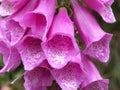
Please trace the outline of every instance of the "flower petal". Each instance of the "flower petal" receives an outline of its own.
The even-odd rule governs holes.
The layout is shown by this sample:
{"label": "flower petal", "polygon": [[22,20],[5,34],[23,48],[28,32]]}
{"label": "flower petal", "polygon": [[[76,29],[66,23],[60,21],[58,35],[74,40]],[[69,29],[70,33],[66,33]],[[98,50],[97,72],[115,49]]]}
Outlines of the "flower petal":
{"label": "flower petal", "polygon": [[7,33],[6,26],[5,25],[6,23],[1,17],[0,22],[0,26],[1,24],[0,29],[0,52],[3,56],[3,60],[4,66],[0,71],[0,74],[3,74],[8,71],[16,69],[20,64],[21,63],[21,59],[18,51],[15,46],[13,46],[9,45]]}
{"label": "flower petal", "polygon": [[109,80],[105,79],[101,80],[99,80],[91,83],[84,88],[80,89],[83,90],[108,90],[108,86]]}
{"label": "flower petal", "polygon": [[115,0],[91,0],[89,3],[89,0],[84,0],[87,5],[91,8],[97,12],[102,16],[103,20],[107,22],[108,23],[114,23],[116,21],[115,17],[111,8],[111,6],[114,1]]}
{"label": "flower petal", "polygon": [[[20,26],[23,26],[21,27],[25,29],[26,28],[23,22],[22,22],[24,15],[28,13],[29,12],[33,11],[37,6],[40,0],[28,0],[28,2],[23,6],[25,7],[23,7],[17,12],[6,18],[9,20],[11,20],[11,19],[17,22],[19,22]],[[23,0],[19,0],[22,2],[23,2]]]}
{"label": "flower petal", "polygon": [[53,69],[49,64],[47,60],[45,60],[37,67],[47,68],[45,69],[52,70]]}
{"label": "flower petal", "polygon": [[72,0],[73,15],[74,17],[75,23],[77,27],[79,34],[86,47],[84,51],[85,51],[84,53],[89,55],[101,61],[102,62],[107,62],[107,61],[109,58],[109,44],[112,37],[112,34],[106,33],[103,31],[99,25],[96,20],[89,11],[75,0],[74,1]]}
{"label": "flower petal", "polygon": [[53,77],[51,75],[50,71],[44,68],[36,68],[31,71],[26,71],[24,75],[25,82],[24,85],[26,89],[27,90],[47,90],[45,88],[46,86],[50,86],[52,83]]}
{"label": "flower petal", "polygon": [[2,4],[0,6],[0,15],[2,16],[6,16],[11,15],[16,12],[26,4],[29,0],[24,0],[24,2],[21,0],[2,0]]}
{"label": "flower petal", "polygon": [[53,24],[49,33],[48,34],[48,40],[45,42],[44,42],[41,44],[45,54],[49,63],[53,68],[57,68],[59,69],[65,66],[67,63],[69,61],[76,55],[79,53],[79,49],[76,42],[74,38],[74,30],[72,22],[69,17],[65,8],[61,8],[58,14],[54,19]]}
{"label": "flower petal", "polygon": [[13,47],[6,45],[7,44],[1,41],[0,42],[0,52],[3,56],[3,60],[4,66],[0,71],[0,74],[4,74],[5,72],[9,72],[10,70],[14,70],[15,69],[20,65],[21,59],[19,54],[16,48],[14,47]]}
{"label": "flower petal", "polygon": [[[55,1],[57,0],[41,0],[35,10],[26,14],[24,17],[23,21],[26,26],[31,28],[33,34],[37,35],[41,38],[39,39],[46,40],[46,35],[52,22],[56,7],[57,2]],[[31,21],[33,22],[30,22]]]}
{"label": "flower petal", "polygon": [[36,37],[32,35],[26,35],[22,40],[17,46],[18,50],[20,53],[24,66],[25,70],[31,70],[38,66],[45,58],[44,54],[41,47],[41,40]]}
{"label": "flower petal", "polygon": [[83,83],[84,78],[85,78],[83,73],[80,68],[79,64],[71,63],[68,64],[64,67],[61,69],[55,69],[51,70],[51,72],[53,76],[61,88],[63,90],[77,90],[77,89],[81,83],[82,81]]}
{"label": "flower petal", "polygon": [[[108,86],[108,80],[104,80],[101,76],[97,69],[93,63],[89,58],[88,56],[81,54],[82,56],[82,60],[83,66],[82,71],[84,72],[84,76],[85,78],[83,82],[81,83],[80,87],[82,90],[86,89],[85,90],[89,89],[88,90],[90,89],[91,90],[97,90],[97,88],[99,88],[98,90],[105,90],[100,88],[101,87],[103,86],[103,82],[105,82],[106,83],[104,87],[102,88],[107,88]],[[94,89],[94,85],[96,85],[96,89]],[[87,89],[89,88],[86,88],[90,86],[91,88]],[[93,89],[91,89],[92,88],[92,85],[93,87]]]}
{"label": "flower petal", "polygon": [[107,62],[109,59],[110,50],[109,49],[109,44],[112,37],[112,35],[110,34],[106,34],[105,36],[98,41],[94,42],[88,47],[86,49],[84,52],[84,53],[89,55],[93,57],[98,59],[103,62]]}
{"label": "flower petal", "polygon": [[11,37],[10,44],[13,45],[17,44],[22,38],[25,33],[26,30],[23,29],[19,24],[19,23],[13,20],[11,20],[7,22],[7,28],[8,28],[11,35]]}

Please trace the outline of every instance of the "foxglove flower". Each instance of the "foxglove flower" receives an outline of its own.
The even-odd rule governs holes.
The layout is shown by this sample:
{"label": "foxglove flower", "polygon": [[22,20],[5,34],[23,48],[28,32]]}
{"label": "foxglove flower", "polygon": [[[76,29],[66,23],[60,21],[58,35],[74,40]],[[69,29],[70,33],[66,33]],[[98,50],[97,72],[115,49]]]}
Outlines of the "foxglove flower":
{"label": "foxglove flower", "polygon": [[0,6],[0,15],[2,16],[6,16],[11,15],[16,12],[23,7],[24,7],[24,5],[30,0],[23,0],[25,1],[21,0],[2,0],[2,4]]}
{"label": "foxglove flower", "polygon": [[[9,36],[10,40],[9,41],[10,45],[12,45],[12,46],[17,44],[22,38],[24,35],[27,29],[24,25],[24,23],[22,23],[23,16],[27,13],[35,9],[36,8],[39,1],[38,0],[34,1],[36,0],[32,1],[34,0],[27,1],[29,0],[25,0],[24,3],[22,2],[24,1],[18,0],[20,1],[14,0],[11,1],[7,0],[3,0],[2,3],[5,4],[5,3],[8,4],[15,4],[12,6],[10,6],[14,8],[18,6],[20,10],[17,11],[11,15],[6,18],[5,17],[6,24],[5,25],[7,32],[8,34],[9,32]],[[22,4],[25,4],[25,5],[22,6]],[[20,4],[21,6],[19,6]],[[16,9],[18,9],[17,7]]]}
{"label": "foxglove flower", "polygon": [[79,64],[73,63],[68,63],[66,66],[61,69],[55,69],[51,70],[53,76],[61,88],[63,90],[77,90],[77,89],[81,83],[82,81],[83,83],[84,77],[85,79],[83,71],[81,69]]}
{"label": "foxglove flower", "polygon": [[[52,21],[55,11],[57,3],[56,0],[40,0],[37,7],[35,8],[36,9],[26,14],[23,19],[23,22],[26,26],[31,28],[33,34],[34,34],[40,37],[40,39],[45,40],[46,40],[46,35],[52,22]],[[33,22],[30,22],[31,21]]]}
{"label": "foxglove flower", "polygon": [[45,68],[38,67],[30,71],[26,71],[24,75],[25,82],[24,85],[26,89],[27,90],[46,90],[46,87],[51,85],[52,83],[53,77],[51,75],[50,71]]}
{"label": "foxglove flower", "polygon": [[41,43],[42,41],[35,36],[33,35],[27,35],[20,41],[22,42],[18,42],[20,43],[16,46],[21,56],[25,71],[26,70],[31,70],[38,66],[45,58],[45,56],[41,47]]}
{"label": "foxglove flower", "polygon": [[8,22],[7,20],[6,27],[7,28],[10,35],[10,42],[9,40],[10,45],[13,45],[11,46],[18,44],[16,43],[20,43],[19,42],[23,37],[26,31],[26,30],[21,27],[18,22],[17,22],[13,20],[9,20]]}
{"label": "foxglove flower", "polygon": [[69,17],[65,8],[61,8],[59,12],[55,17],[53,21],[53,23],[49,32],[48,33],[48,40],[42,43],[42,47],[45,54],[50,65],[54,68],[61,68],[65,66],[73,57],[79,53],[79,49],[74,38],[74,28],[72,22]]}
{"label": "foxglove flower", "polygon": [[[83,68],[81,68],[83,72],[84,70],[84,75],[85,79],[84,80],[81,84],[80,86],[81,90],[108,90],[108,88],[109,80],[105,79],[103,79],[95,66],[91,61],[88,56],[87,56],[83,54],[81,54],[82,58],[82,60]],[[91,88],[88,88],[89,87]]]}
{"label": "foxglove flower", "polygon": [[[24,15],[28,13],[29,12],[33,11],[37,6],[40,0],[28,0],[28,2],[24,5],[25,6],[19,9],[21,10],[17,10],[19,11],[11,15],[6,18],[9,22],[9,20],[14,20],[15,22],[19,22],[20,26],[22,26],[22,28],[26,29],[26,28],[23,22],[22,22]],[[21,0],[20,0],[20,1],[24,2]]]}
{"label": "foxglove flower", "polygon": [[1,41],[0,42],[0,52],[3,56],[3,60],[4,66],[0,71],[0,74],[3,74],[10,71],[10,70],[14,70],[15,69],[20,65],[21,61],[20,55],[19,54],[16,48],[14,47],[10,47],[9,45],[5,45],[7,44]]}
{"label": "foxglove flower", "polygon": [[5,41],[3,42],[7,43],[11,42],[10,41],[11,36],[10,38],[10,33],[9,33],[7,28],[6,25],[6,20],[5,20],[0,17],[0,32],[1,38],[0,36],[1,41]]}
{"label": "foxglove flower", "polygon": [[[80,87],[80,90],[108,90],[109,79],[103,79],[94,64],[89,58],[92,57],[101,61],[102,62],[106,62],[109,58],[109,44],[112,37],[112,34],[107,33],[103,31],[92,14],[83,6],[77,0],[59,1],[63,6],[68,4],[69,9],[71,5],[73,13],[73,17],[70,17],[65,7],[60,7],[58,12],[56,12],[57,0],[24,0],[26,1],[18,0],[0,0],[1,4],[0,5],[0,16],[1,14],[0,21],[0,52],[3,56],[4,67],[0,71],[0,75],[10,70],[16,69],[19,65],[21,60],[25,70],[24,77],[24,86],[26,90],[46,90],[47,86],[51,86],[53,80],[57,80],[56,81],[62,90],[76,90]],[[91,0],[91,2],[84,0],[85,3],[92,9],[99,13],[106,22],[111,23],[115,22],[115,18],[111,8],[111,6],[114,0]],[[74,22],[78,31],[77,31],[81,38],[85,46],[85,50],[80,50],[77,44],[76,40],[74,36]],[[59,88],[54,84],[55,88],[50,88],[54,90],[59,90]],[[1,18],[1,17],[6,16],[8,17]]]}
{"label": "foxglove flower", "polygon": [[82,90],[108,90],[108,80],[106,79],[102,80],[100,80],[93,82],[87,86],[81,89]]}
{"label": "foxglove flower", "polygon": [[97,12],[102,16],[103,20],[107,22],[108,23],[114,23],[116,21],[115,17],[111,8],[111,6],[114,1],[115,0],[94,0],[88,1],[90,0],[84,0],[84,1],[89,7]]}
{"label": "foxglove flower", "polygon": [[71,0],[72,2],[73,14],[75,23],[77,27],[78,31],[79,34],[86,47],[84,51],[84,53],[89,55],[95,58],[100,60],[102,62],[106,62],[109,58],[109,44],[112,37],[112,34],[107,33],[103,31],[99,25],[96,20],[87,9],[77,2],[77,0]]}
{"label": "foxglove flower", "polygon": [[5,23],[1,18],[0,22],[0,26],[1,24],[0,29],[0,52],[3,56],[3,60],[4,66],[0,71],[0,74],[2,74],[11,70],[13,70],[17,68],[20,64],[21,60],[20,56],[17,50],[14,46],[9,45],[8,41],[10,41],[6,39],[8,39],[6,35],[6,33],[7,35],[6,30],[2,30],[5,29],[5,24],[4,26]]}

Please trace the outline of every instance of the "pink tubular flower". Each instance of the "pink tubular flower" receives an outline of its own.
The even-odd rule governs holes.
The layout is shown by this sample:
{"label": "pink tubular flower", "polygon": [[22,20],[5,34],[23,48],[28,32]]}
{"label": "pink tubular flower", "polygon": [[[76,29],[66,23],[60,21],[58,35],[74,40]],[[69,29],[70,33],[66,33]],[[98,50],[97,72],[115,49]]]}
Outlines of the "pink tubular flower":
{"label": "pink tubular flower", "polygon": [[[5,73],[11,70],[15,70],[22,62],[24,71],[24,84],[25,90],[47,90],[47,87],[53,85],[49,88],[52,90],[59,90],[61,87],[61,90],[108,90],[109,80],[102,77],[94,64],[91,60],[91,57],[98,60],[102,62],[107,62],[109,58],[109,52],[110,54],[109,45],[110,41],[112,37],[112,34],[107,33],[102,30],[94,16],[91,14],[89,10],[82,5],[86,3],[86,5],[95,11],[100,14],[104,21],[109,22],[107,23],[112,23],[116,21],[114,15],[112,11],[111,6],[114,0],[83,0],[83,4],[78,1],[80,0],[23,0],[0,0],[0,55],[2,53],[4,66],[0,70],[0,75]],[[75,33],[78,33],[85,46],[85,50],[80,50],[80,49],[76,41]],[[67,11],[71,10],[73,16],[70,16]],[[52,85],[53,80],[55,80],[57,84],[53,83]],[[10,83],[13,84],[17,79]],[[68,6],[66,8],[60,6]]]}
{"label": "pink tubular flower", "polygon": [[56,0],[40,0],[38,4],[38,5],[34,11],[27,13],[24,17],[23,22],[26,26],[31,28],[33,34],[34,34],[40,37],[40,39],[45,40],[46,40],[46,35],[52,22],[52,21],[55,11],[57,3]]}
{"label": "pink tubular flower", "polygon": [[[21,10],[17,10],[19,11],[11,15],[6,18],[7,20],[11,20],[11,19],[15,21],[15,22],[19,22],[20,26],[21,26],[25,29],[26,28],[23,22],[22,22],[24,15],[25,15],[30,12],[34,10],[37,6],[40,1],[41,0],[30,0],[24,5],[25,6],[19,9]],[[20,0],[23,2],[25,1]]]}
{"label": "pink tubular flower", "polygon": [[8,71],[13,70],[19,66],[21,61],[20,62],[21,59],[19,54],[17,50],[14,46],[10,46],[8,42],[10,40],[6,40],[8,39],[6,35],[7,33],[5,32],[7,31],[2,29],[4,28],[5,30],[4,24],[3,23],[1,19],[0,21],[0,25],[2,25],[3,27],[0,26],[0,52],[3,56],[3,60],[4,66],[0,71],[0,74],[3,74]]}
{"label": "pink tubular flower", "polygon": [[65,8],[61,8],[59,12],[55,17],[53,21],[53,23],[49,32],[48,33],[48,40],[42,43],[42,47],[45,54],[50,65],[54,68],[61,68],[65,66],[73,57],[79,53],[79,49],[76,42],[74,38],[74,28],[72,22],[69,17]]}
{"label": "pink tubular flower", "polygon": [[25,1],[21,0],[2,0],[2,4],[0,6],[0,15],[2,16],[6,16],[11,15],[16,12],[24,6],[29,0],[23,0]]}
{"label": "pink tubular flower", "polygon": [[26,31],[26,30],[23,29],[19,24],[19,23],[13,20],[9,20],[6,24],[6,27],[10,35],[10,41],[9,42],[12,46],[17,44],[23,37]]}
{"label": "pink tubular flower", "polygon": [[115,0],[84,0],[85,3],[91,8],[97,12],[102,16],[103,20],[107,22],[108,23],[114,23],[116,20],[114,16],[113,12],[111,8],[111,6],[114,1]]}
{"label": "pink tubular flower", "polygon": [[79,65],[80,64],[72,63],[68,63],[66,66],[61,69],[55,69],[51,70],[53,76],[61,88],[63,90],[77,90],[77,89],[81,83],[82,81],[83,83],[84,78],[85,78],[83,73]]}
{"label": "pink tubular flower", "polygon": [[3,56],[3,60],[4,66],[0,71],[0,74],[3,74],[10,71],[10,70],[14,70],[15,69],[19,66],[21,61],[20,62],[21,59],[19,54],[16,48],[15,47],[11,47],[7,45],[6,44],[6,43],[0,41],[0,52]]}
{"label": "pink tubular flower", "polygon": [[100,60],[102,62],[106,62],[109,58],[109,44],[112,37],[112,34],[106,33],[103,31],[99,25],[96,20],[87,9],[82,6],[82,5],[77,2],[77,0],[71,0],[72,2],[73,14],[75,23],[77,27],[78,31],[79,34],[86,47],[84,51],[84,53],[89,55],[95,58]]}
{"label": "pink tubular flower", "polygon": [[[82,55],[82,62],[83,66],[82,70],[84,71],[84,75],[85,79],[84,80],[81,84],[80,86],[81,90],[108,90],[108,88],[109,80],[105,79],[103,79],[95,66],[91,61],[88,56]],[[87,88],[90,87],[89,89]],[[95,86],[96,84],[96,88]]]}
{"label": "pink tubular flower", "polygon": [[31,71],[26,71],[24,75],[25,82],[24,85],[26,89],[27,90],[46,90],[46,87],[51,85],[52,83],[53,77],[51,75],[50,71],[44,68],[38,67],[36,68]]}
{"label": "pink tubular flower", "polygon": [[[57,82],[61,88],[63,90],[77,90],[77,87],[78,89],[80,85],[80,89],[83,90],[108,90],[108,88],[109,80],[107,79],[103,79],[95,66],[89,58],[89,57],[85,55],[82,52],[82,59],[80,63],[69,63],[64,67],[60,69],[51,69],[51,74],[52,74],[54,78]],[[78,58],[75,59],[79,60]]]}
{"label": "pink tubular flower", "polygon": [[31,70],[38,66],[45,58],[44,54],[41,47],[41,43],[42,41],[35,36],[33,35],[26,35],[17,46],[17,48],[20,54],[24,65],[24,69],[27,70]]}
{"label": "pink tubular flower", "polygon": [[90,84],[84,88],[80,89],[83,90],[108,90],[108,82],[110,82],[106,79],[102,79],[104,80],[99,80],[94,82]]}

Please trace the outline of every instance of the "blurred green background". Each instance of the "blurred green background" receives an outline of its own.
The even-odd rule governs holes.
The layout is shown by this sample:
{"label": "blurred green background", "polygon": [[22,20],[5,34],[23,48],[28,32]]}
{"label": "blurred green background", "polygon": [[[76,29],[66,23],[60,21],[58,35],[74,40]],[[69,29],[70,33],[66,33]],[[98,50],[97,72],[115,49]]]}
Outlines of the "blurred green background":
{"label": "blurred green background", "polygon": [[[113,34],[113,36],[110,46],[111,53],[110,54],[110,60],[106,63],[95,62],[96,65],[101,73],[101,75],[105,78],[109,78],[110,80],[109,90],[120,90],[120,0],[115,0],[115,3],[112,5],[113,11],[115,15],[117,22],[113,24],[108,24],[103,21],[99,15],[94,12],[93,12],[96,17],[98,20],[101,26],[105,31]],[[22,68],[23,67],[22,65],[13,72],[9,72],[5,74],[0,76],[0,88],[5,85],[9,86],[11,89],[8,90],[24,90],[23,83],[24,81],[22,77],[15,82],[14,84],[10,85],[8,84],[16,78],[23,74],[23,72],[24,72]],[[0,68],[4,67],[3,66],[2,60],[2,56],[0,56]]]}

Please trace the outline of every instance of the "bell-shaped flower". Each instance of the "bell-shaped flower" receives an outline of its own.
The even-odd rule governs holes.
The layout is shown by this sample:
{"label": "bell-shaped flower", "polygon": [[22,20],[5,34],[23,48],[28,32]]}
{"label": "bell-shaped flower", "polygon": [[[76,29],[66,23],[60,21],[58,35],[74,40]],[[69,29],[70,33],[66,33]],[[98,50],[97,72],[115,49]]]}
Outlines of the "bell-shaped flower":
{"label": "bell-shaped flower", "polygon": [[66,66],[60,69],[55,69],[51,70],[51,74],[52,74],[54,78],[57,82],[61,88],[63,90],[78,90],[76,89],[80,87],[79,86],[83,81],[85,79],[83,71],[81,69],[79,64],[75,63],[68,63]]}
{"label": "bell-shaped flower", "polygon": [[114,23],[116,21],[115,17],[111,8],[111,6],[114,1],[115,0],[84,0],[84,1],[90,8],[94,10],[98,13],[100,14],[104,21],[106,21],[108,23]]}
{"label": "bell-shaped flower", "polygon": [[80,90],[110,90],[108,88],[108,84],[109,80],[105,79],[101,80],[95,81],[83,88]]}
{"label": "bell-shaped flower", "polygon": [[13,20],[9,20],[8,22],[7,20],[6,27],[7,28],[10,35],[10,39],[9,41],[10,45],[13,45],[11,46],[18,44],[16,43],[20,43],[19,42],[23,37],[26,31],[26,30],[23,29],[19,24],[19,23]]}
{"label": "bell-shaped flower", "polygon": [[70,0],[72,1],[72,5],[74,20],[78,30],[78,32],[80,36],[86,47],[84,51],[84,53],[89,55],[95,58],[100,60],[102,62],[106,62],[109,58],[109,44],[112,37],[112,34],[107,33],[103,31],[99,25],[96,20],[89,11],[78,2],[76,1],[78,0]]}
{"label": "bell-shaped flower", "polygon": [[25,4],[28,3],[29,0],[23,0],[25,1],[21,0],[3,0],[1,1],[0,10],[0,15],[2,16],[6,16],[11,15],[19,10],[23,7],[24,7]]}
{"label": "bell-shaped flower", "polygon": [[[26,15],[29,12],[33,11],[37,6],[40,1],[40,0],[28,0],[27,3],[24,5],[24,7],[20,8],[20,10],[17,11],[17,12],[9,16],[5,19],[8,20],[8,21],[12,19],[12,20],[14,20],[15,22],[18,22],[20,24],[20,26],[22,26],[22,28],[26,29],[25,25],[24,25],[24,23],[23,23],[23,17],[24,17],[24,15]],[[19,1],[25,2],[23,0],[18,0]],[[17,0],[16,0],[17,1]]]}
{"label": "bell-shaped flower", "polygon": [[10,41],[10,37],[11,39],[10,34],[11,33],[9,33],[7,28],[6,25],[6,20],[5,20],[0,17],[0,39],[6,43],[9,43]]}
{"label": "bell-shaped flower", "polygon": [[80,86],[81,90],[108,90],[108,88],[109,80],[107,79],[103,79],[97,69],[93,63],[89,58],[88,56],[81,54],[82,58],[82,59],[83,68],[82,69],[84,72],[85,79],[84,80],[81,84]]}
{"label": "bell-shaped flower", "polygon": [[41,44],[44,52],[48,61],[48,62],[53,68],[57,68],[59,69],[63,67],[75,56],[79,53],[79,49],[75,40],[74,35],[74,29],[73,24],[69,17],[67,13],[67,10],[65,8],[61,8],[59,11],[59,12],[55,17],[53,21],[53,23],[49,32],[48,33],[48,40],[44,42]]}
{"label": "bell-shaped flower", "polygon": [[16,48],[15,47],[11,47],[5,43],[1,41],[0,42],[0,52],[3,56],[3,60],[4,66],[0,71],[0,74],[3,74],[10,71],[10,70],[14,70],[15,69],[20,65],[21,61],[20,55],[19,54]]}
{"label": "bell-shaped flower", "polygon": [[[6,37],[6,32],[5,31],[7,30],[2,30],[6,28],[4,27],[2,27],[0,26],[0,53],[2,54],[3,58],[4,67],[0,70],[0,74],[5,74],[3,73],[7,72],[11,70],[14,70],[16,68],[20,65],[21,59],[19,54],[17,50],[14,46],[11,46],[8,42],[7,37],[6,39],[7,35]],[[1,25],[4,26],[4,24],[0,19],[0,25]]]}
{"label": "bell-shaped flower", "polygon": [[27,13],[24,17],[23,20],[23,22],[25,25],[26,26],[30,28],[31,28],[33,34],[34,34],[40,37],[40,39],[45,40],[46,40],[46,35],[52,22],[56,7],[57,3],[56,0],[40,0],[40,1],[35,9],[35,10],[32,11]]}
{"label": "bell-shaped flower", "polygon": [[25,34],[25,36],[21,41],[18,45],[17,43],[17,46],[16,46],[21,56],[25,71],[26,70],[31,70],[38,66],[45,58],[43,51],[41,47],[41,43],[42,41],[36,37],[37,36],[27,34],[26,36]]}
{"label": "bell-shaped flower", "polygon": [[51,75],[50,71],[45,68],[38,67],[30,71],[25,71],[24,76],[25,83],[24,84],[26,90],[46,90],[47,85],[48,86],[51,86],[52,85],[53,77]]}

